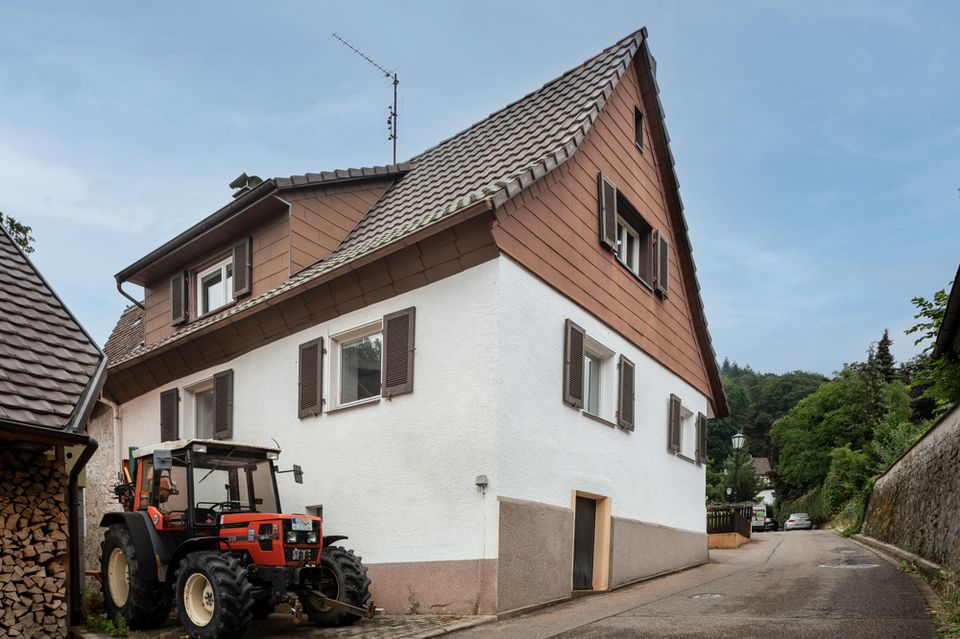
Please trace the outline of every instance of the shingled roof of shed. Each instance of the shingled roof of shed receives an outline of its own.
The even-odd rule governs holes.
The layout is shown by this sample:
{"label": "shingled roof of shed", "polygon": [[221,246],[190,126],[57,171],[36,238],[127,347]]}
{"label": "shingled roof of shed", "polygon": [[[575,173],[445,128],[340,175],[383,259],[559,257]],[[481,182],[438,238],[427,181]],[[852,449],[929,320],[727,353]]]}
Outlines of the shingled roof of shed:
{"label": "shingled roof of shed", "polygon": [[77,413],[95,389],[104,355],[30,261],[4,230],[0,227],[0,421],[27,426],[39,426],[60,430],[77,425]]}

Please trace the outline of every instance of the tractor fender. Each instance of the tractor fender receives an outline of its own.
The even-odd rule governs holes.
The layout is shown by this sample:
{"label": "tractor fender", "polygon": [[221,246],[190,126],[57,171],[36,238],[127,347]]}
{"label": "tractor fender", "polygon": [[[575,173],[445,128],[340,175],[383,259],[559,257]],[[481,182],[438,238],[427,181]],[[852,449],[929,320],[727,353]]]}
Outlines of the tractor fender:
{"label": "tractor fender", "polygon": [[178,546],[166,567],[165,576],[165,580],[171,584],[175,583],[177,569],[180,563],[185,557],[191,553],[199,551],[217,551],[220,547],[220,537],[209,536],[207,537],[196,537],[188,539]]}
{"label": "tractor fender", "polygon": [[331,535],[327,536],[324,536],[322,540],[322,547],[325,548],[339,541],[344,539],[348,539],[348,536],[340,535]]}
{"label": "tractor fender", "polygon": [[158,533],[151,524],[148,513],[140,511],[132,512],[127,511],[123,512],[112,512],[104,514],[100,523],[100,527],[107,527],[118,524],[126,526],[130,533],[138,557],[149,558],[149,561],[140,561],[143,577],[150,580],[155,580],[159,578],[157,569],[158,563],[166,564],[169,557]]}

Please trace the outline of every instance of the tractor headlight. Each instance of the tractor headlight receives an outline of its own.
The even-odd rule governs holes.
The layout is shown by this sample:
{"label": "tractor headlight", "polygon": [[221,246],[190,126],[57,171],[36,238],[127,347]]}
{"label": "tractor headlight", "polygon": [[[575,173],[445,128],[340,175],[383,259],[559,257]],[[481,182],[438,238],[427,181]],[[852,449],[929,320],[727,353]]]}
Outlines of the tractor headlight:
{"label": "tractor headlight", "polygon": [[315,531],[307,532],[306,541],[309,544],[316,544],[318,541],[318,533]]}
{"label": "tractor headlight", "polygon": [[291,530],[286,533],[285,537],[286,543],[293,544],[297,542],[297,535],[296,531]]}

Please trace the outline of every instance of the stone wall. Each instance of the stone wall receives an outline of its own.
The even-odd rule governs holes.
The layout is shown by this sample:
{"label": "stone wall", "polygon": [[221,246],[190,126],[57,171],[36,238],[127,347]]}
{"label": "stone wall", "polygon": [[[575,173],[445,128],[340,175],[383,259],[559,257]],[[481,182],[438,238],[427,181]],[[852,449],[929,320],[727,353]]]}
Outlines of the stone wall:
{"label": "stone wall", "polygon": [[[122,510],[114,495],[114,486],[117,480],[118,465],[115,457],[113,410],[103,403],[98,403],[88,424],[87,434],[98,442],[98,448],[85,467],[85,483],[83,489],[84,513],[83,538],[83,570],[100,570],[100,543],[103,537],[103,531],[99,525],[103,515],[107,512]],[[85,588],[99,590],[99,583],[93,577],[86,577]]]}
{"label": "stone wall", "polygon": [[960,405],[942,419],[883,475],[877,480],[869,501],[862,534],[894,545],[954,570],[960,570],[960,469]]}
{"label": "stone wall", "polygon": [[57,450],[0,444],[0,639],[15,637],[21,639],[66,637],[68,632],[69,606],[67,599],[68,553],[67,477],[62,456]]}

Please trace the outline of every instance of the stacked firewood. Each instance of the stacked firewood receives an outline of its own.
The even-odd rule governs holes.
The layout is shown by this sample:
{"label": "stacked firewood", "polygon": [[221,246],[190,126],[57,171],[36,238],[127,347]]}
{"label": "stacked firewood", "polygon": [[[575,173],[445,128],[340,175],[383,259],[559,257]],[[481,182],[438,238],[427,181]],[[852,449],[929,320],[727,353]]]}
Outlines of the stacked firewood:
{"label": "stacked firewood", "polygon": [[62,462],[57,462],[51,453],[41,450],[7,448],[0,448],[0,639],[15,638],[66,637],[68,629],[67,573],[68,561],[67,478]]}

